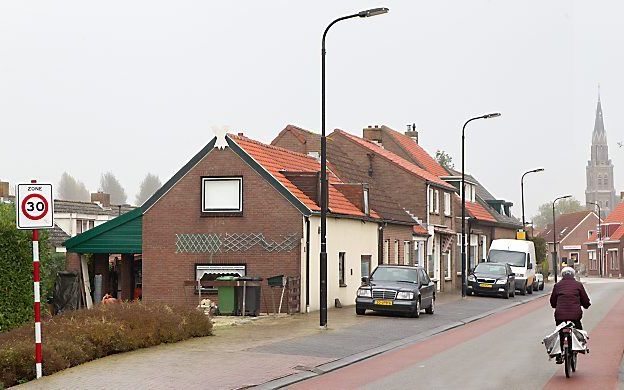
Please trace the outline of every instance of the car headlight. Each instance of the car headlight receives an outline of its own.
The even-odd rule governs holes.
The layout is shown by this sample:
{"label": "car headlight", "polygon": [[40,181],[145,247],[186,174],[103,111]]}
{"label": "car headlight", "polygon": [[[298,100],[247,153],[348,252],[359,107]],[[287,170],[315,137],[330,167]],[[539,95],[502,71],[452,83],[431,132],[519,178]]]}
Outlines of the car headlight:
{"label": "car headlight", "polygon": [[475,276],[471,274],[471,275],[468,276],[467,280],[471,282],[475,282],[476,281],[476,277]]}
{"label": "car headlight", "polygon": [[396,299],[399,299],[410,300],[414,299],[414,293],[412,292],[398,292]]}
{"label": "car headlight", "polygon": [[371,290],[369,289],[358,289],[357,296],[360,297],[371,297]]}
{"label": "car headlight", "polygon": [[505,279],[500,279],[496,281],[495,284],[506,284],[507,282],[507,280]]}

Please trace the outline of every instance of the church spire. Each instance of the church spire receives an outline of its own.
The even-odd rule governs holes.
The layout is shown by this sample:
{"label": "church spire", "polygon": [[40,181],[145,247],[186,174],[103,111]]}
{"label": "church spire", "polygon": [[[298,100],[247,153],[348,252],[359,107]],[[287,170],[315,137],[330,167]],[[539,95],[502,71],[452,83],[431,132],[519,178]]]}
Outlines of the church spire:
{"label": "church spire", "polygon": [[596,111],[595,122],[592,139],[592,145],[606,145],[607,141],[606,132],[604,126],[600,95],[600,86],[598,86],[598,98]]}

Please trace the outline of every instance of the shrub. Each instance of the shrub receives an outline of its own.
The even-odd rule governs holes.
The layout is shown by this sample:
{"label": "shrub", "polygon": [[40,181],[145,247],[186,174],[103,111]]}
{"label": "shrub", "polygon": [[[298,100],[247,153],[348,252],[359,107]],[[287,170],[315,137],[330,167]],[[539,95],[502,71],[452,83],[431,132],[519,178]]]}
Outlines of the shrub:
{"label": "shrub", "polygon": [[[85,309],[66,313],[45,320],[42,325],[43,359],[43,370],[46,375],[92,360],[109,355],[165,343],[175,342],[194,337],[207,336],[211,334],[212,324],[210,318],[199,311],[182,307],[155,303],[149,304],[138,302],[124,302],[119,304],[99,305],[89,311]],[[35,379],[33,328],[30,324],[0,334],[0,388]]]}

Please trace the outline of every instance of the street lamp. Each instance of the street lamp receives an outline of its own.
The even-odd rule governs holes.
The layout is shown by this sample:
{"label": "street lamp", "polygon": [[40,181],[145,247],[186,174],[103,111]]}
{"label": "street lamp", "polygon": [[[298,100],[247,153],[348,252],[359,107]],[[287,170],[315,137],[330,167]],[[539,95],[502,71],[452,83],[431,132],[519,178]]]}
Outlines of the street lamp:
{"label": "street lamp", "polygon": [[389,8],[375,8],[344,16],[334,20],[328,25],[323,34],[322,41],[322,104],[321,108],[322,112],[321,135],[321,198],[320,202],[321,214],[320,275],[320,327],[327,327],[327,260],[326,237],[326,215],[328,207],[328,187],[326,171],[326,142],[325,119],[325,61],[326,53],[325,46],[326,36],[330,28],[336,23],[343,20],[359,17],[362,18],[380,15],[388,12]]}
{"label": "street lamp", "polygon": [[558,277],[557,273],[558,269],[557,264],[558,261],[556,236],[555,205],[558,200],[562,199],[571,198],[572,194],[556,198],[553,202],[552,208],[553,222],[553,258],[552,263],[553,261],[553,267],[555,283],[557,283],[557,277]]}
{"label": "street lamp", "polygon": [[541,172],[545,170],[542,168],[538,168],[526,172],[522,175],[521,180],[521,195],[522,215],[522,222],[523,230],[524,230],[526,225],[525,216],[524,195],[524,187],[523,182],[525,175],[532,173]]}
{"label": "street lamp", "polygon": [[[598,226],[598,234],[597,236],[599,244],[602,240],[601,218],[601,208],[599,203],[593,202],[587,202],[585,203],[590,204],[598,207],[598,219],[599,217]],[[601,278],[603,275],[603,254],[602,256],[603,248],[601,247],[597,249],[599,249],[599,257],[598,261],[599,265],[599,272]]]}
{"label": "street lamp", "polygon": [[462,281],[462,297],[466,297],[466,243],[465,224],[466,220],[465,213],[465,130],[467,125],[472,121],[480,119],[488,119],[501,116],[501,113],[490,113],[482,116],[474,117],[465,122],[462,129],[462,178],[461,182],[462,204],[462,232],[461,237],[462,241],[461,248],[461,253],[462,269],[461,273]]}

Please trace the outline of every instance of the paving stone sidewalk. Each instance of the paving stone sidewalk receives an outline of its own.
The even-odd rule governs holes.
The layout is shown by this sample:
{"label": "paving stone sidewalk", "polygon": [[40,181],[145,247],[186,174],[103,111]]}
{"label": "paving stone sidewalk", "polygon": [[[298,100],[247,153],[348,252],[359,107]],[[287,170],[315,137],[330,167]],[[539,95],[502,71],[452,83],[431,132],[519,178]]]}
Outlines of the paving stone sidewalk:
{"label": "paving stone sidewalk", "polygon": [[214,336],[194,339],[174,344],[160,346],[107,357],[66,370],[20,386],[26,389],[179,389],[239,389],[263,384],[273,380],[312,371],[317,367],[326,367],[354,356],[365,356],[368,351],[401,344],[402,340],[442,328],[446,325],[470,320],[474,317],[543,295],[539,294],[507,300],[494,298],[470,297],[463,301],[456,295],[439,295],[435,315],[422,314],[419,319],[371,314],[364,316],[356,316],[353,307],[330,310],[328,315],[329,329],[321,331],[318,326],[318,313],[255,320],[236,326],[216,327]]}

